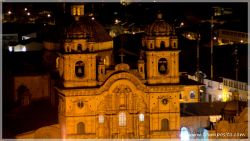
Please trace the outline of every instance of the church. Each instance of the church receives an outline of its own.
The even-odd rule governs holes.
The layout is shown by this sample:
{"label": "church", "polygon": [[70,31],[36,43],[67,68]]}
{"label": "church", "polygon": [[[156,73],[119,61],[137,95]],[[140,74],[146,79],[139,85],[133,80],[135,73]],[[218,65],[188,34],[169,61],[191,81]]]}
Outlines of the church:
{"label": "church", "polygon": [[113,51],[113,39],[108,35],[103,27],[97,21],[92,19],[88,16],[84,15],[84,5],[75,4],[71,6],[71,14],[74,18],[74,22],[65,28],[65,37],[61,46],[62,51],[58,53],[58,58],[56,59],[57,67],[60,77],[60,82],[56,88],[59,103],[58,108],[58,124],[51,126],[40,128],[31,135],[35,138],[92,139],[151,139],[180,138],[180,132],[181,128],[180,121],[180,103],[199,102],[200,96],[199,92],[200,84],[194,83],[184,83],[180,77],[179,66],[179,58],[178,39],[175,32],[174,26],[163,20],[162,14],[158,13],[154,22],[147,26],[145,30],[146,36],[142,38],[142,46],[139,60],[133,60],[137,62],[137,68],[131,68],[130,65],[123,62],[123,57],[121,54],[121,63],[114,64]]}

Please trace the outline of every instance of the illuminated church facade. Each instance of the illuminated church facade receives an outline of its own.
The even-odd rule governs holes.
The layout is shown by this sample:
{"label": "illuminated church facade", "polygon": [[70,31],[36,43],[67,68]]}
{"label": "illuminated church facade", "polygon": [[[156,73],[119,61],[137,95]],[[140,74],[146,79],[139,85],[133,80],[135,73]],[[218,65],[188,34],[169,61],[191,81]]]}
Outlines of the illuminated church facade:
{"label": "illuminated church facade", "polygon": [[[84,139],[109,138],[129,138],[133,139],[146,138],[179,138],[181,126],[180,123],[180,103],[199,102],[199,85],[188,85],[181,83],[180,79],[179,64],[179,58],[178,39],[175,34],[175,30],[172,25],[164,21],[159,13],[156,20],[145,29],[146,35],[142,40],[142,49],[139,60],[137,60],[137,69],[131,69],[129,64],[124,63],[114,64],[113,55],[113,39],[107,34],[102,26],[94,20],[84,15],[84,5],[73,5],[71,10],[75,20],[71,25],[66,28],[66,37],[62,45],[63,51],[59,53],[59,56],[56,61],[60,77],[60,84],[55,88],[59,96],[58,117],[58,125],[55,126],[58,131],[58,138],[80,138]],[[47,138],[56,138],[48,133]],[[48,132],[47,129],[42,132]]]}
{"label": "illuminated church facade", "polygon": [[96,21],[88,19],[84,15],[82,9],[72,6],[72,14],[76,17],[76,21],[66,30],[67,34],[64,44],[64,51],[58,59],[58,68],[62,81],[61,86],[56,88],[59,95],[59,111],[58,115],[61,138],[179,138],[180,124],[180,95],[187,96],[186,102],[198,102],[198,96],[199,85],[183,85],[180,83],[179,68],[179,59],[178,40],[175,34],[173,27],[162,19],[161,14],[158,14],[157,20],[149,26],[146,31],[147,35],[142,40],[143,50],[137,64],[137,69],[130,69],[129,65],[122,62],[118,64],[112,69],[109,68],[113,64],[112,57],[113,41],[103,32],[101,27]]}

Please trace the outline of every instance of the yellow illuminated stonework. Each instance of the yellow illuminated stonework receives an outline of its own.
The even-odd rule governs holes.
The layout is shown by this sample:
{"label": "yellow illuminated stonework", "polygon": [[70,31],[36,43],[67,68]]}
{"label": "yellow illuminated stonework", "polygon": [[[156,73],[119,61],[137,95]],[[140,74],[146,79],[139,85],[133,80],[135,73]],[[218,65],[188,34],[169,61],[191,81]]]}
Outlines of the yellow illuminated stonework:
{"label": "yellow illuminated stonework", "polygon": [[[118,64],[112,69],[107,69],[109,66],[109,58],[104,58],[98,61],[96,58],[101,55],[98,51],[105,47],[107,43],[97,43],[101,46],[94,46],[95,53],[87,52],[76,54],[62,54],[61,61],[58,61],[63,64],[59,70],[64,81],[62,83],[64,87],[58,87],[57,90],[59,97],[59,121],[61,137],[64,138],[129,138],[133,139],[138,138],[179,138],[180,122],[180,101],[185,102],[199,102],[198,97],[199,87],[195,85],[188,86],[180,84],[179,73],[179,53],[177,39],[173,32],[166,22],[161,29],[161,24],[153,24],[154,28],[152,32],[156,35],[153,39],[149,33],[143,40],[145,47],[144,51],[145,57],[138,60],[138,69],[130,69],[130,65],[123,63]],[[80,78],[75,75],[76,71],[75,64],[79,60],[83,62],[86,67],[84,69],[84,77]],[[71,50],[77,49],[69,46],[80,44],[87,47],[86,42],[77,41],[65,44],[65,51],[68,45]],[[180,99],[180,93],[186,100]],[[167,34],[161,34],[165,29]]]}
{"label": "yellow illuminated stonework", "polygon": [[[106,51],[113,48],[113,40],[109,41],[105,40],[104,42],[92,41],[76,38],[66,39],[63,44],[64,52],[59,54],[58,63],[58,69],[61,79],[61,84],[56,89],[59,96],[58,117],[59,121],[58,125],[58,133],[60,134],[57,138],[75,139],[79,138],[86,139],[108,138],[121,139],[129,139],[151,138],[155,139],[174,138],[179,138],[180,132],[180,102],[199,102],[199,87],[196,85],[185,85],[180,83],[179,68],[179,54],[177,38],[172,27],[162,19],[158,19],[146,32],[147,36],[143,40],[143,51],[136,69],[131,69],[129,65],[122,62],[117,64],[112,67],[112,52]],[[180,99],[180,94],[187,98],[184,100]],[[67,34],[74,34],[73,30]],[[89,48],[93,45],[93,49]]]}

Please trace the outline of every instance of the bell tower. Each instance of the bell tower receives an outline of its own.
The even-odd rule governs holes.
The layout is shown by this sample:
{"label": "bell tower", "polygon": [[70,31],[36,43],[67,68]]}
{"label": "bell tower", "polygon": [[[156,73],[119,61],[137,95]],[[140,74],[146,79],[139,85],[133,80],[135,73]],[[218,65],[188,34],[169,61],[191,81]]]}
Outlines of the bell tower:
{"label": "bell tower", "polygon": [[179,54],[180,50],[178,50],[178,40],[175,34],[175,32],[173,26],[166,22],[162,19],[162,14],[158,13],[156,21],[150,25],[148,27],[146,31],[147,35],[145,37],[142,41],[142,45],[144,46],[146,55],[146,68],[147,70],[146,77],[148,84],[175,83],[179,83]]}
{"label": "bell tower", "polygon": [[97,67],[96,62],[97,54],[93,49],[93,44],[94,44],[91,34],[92,36],[92,31],[83,30],[86,28],[90,28],[85,25],[77,18],[75,17],[83,17],[84,15],[84,5],[82,4],[73,4],[75,5],[71,5],[71,15],[76,18],[75,19],[71,25],[65,29],[65,39],[63,43],[63,52],[59,53],[59,68],[60,76],[63,80],[62,82],[62,86],[66,88],[96,86],[97,84],[97,77],[96,73]]}

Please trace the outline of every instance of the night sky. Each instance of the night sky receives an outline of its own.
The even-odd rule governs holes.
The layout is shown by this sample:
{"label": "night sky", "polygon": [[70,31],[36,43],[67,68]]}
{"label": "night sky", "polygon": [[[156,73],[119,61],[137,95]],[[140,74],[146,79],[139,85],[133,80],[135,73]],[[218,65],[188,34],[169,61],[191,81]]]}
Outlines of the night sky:
{"label": "night sky", "polygon": [[[242,20],[247,20],[247,3],[194,3],[191,2],[187,3],[132,3],[126,6],[119,3],[85,3],[85,13],[89,13],[93,12],[101,23],[106,24],[112,23],[114,18],[118,17],[119,18],[142,24],[154,20],[156,12],[161,11],[164,15],[165,19],[172,21],[185,18],[189,18],[193,17],[197,20],[205,19],[211,16],[211,7],[217,6],[221,6],[227,8],[233,8],[234,17],[238,17]],[[26,6],[32,13],[37,12],[43,10],[47,10],[52,11],[57,18],[60,17],[63,11],[63,3],[3,3],[3,13],[5,13],[9,10],[13,10],[17,14],[22,14]],[[70,3],[65,3],[66,7],[70,5]]]}

